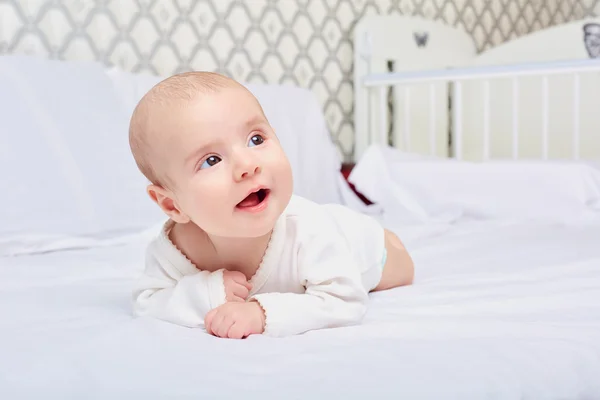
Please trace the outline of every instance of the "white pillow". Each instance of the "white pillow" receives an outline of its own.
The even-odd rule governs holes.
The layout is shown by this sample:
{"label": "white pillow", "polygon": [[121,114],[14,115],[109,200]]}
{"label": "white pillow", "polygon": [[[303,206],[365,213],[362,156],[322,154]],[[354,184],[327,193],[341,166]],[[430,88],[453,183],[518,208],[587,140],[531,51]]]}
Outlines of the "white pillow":
{"label": "white pillow", "polygon": [[114,67],[110,67],[104,71],[111,82],[126,115],[130,118],[133,112],[135,107],[141,98],[155,85],[161,81],[163,77],[152,75],[145,73],[135,74],[126,72]]}
{"label": "white pillow", "polygon": [[486,219],[537,220],[566,222],[600,215],[600,171],[582,163],[534,161],[493,161],[482,163],[474,163],[445,159],[408,158],[395,149],[373,145],[356,166],[349,179],[366,196],[381,206],[388,217],[397,223],[434,222],[452,222],[462,218],[475,219]]}
{"label": "white pillow", "polygon": [[93,63],[68,63],[23,56],[1,56],[0,61],[0,167],[3,173],[0,203],[0,255],[47,250],[53,248],[53,244],[73,237],[97,239],[141,231],[163,218],[160,212],[148,199],[144,190],[145,182],[140,175],[130,154],[127,139],[128,116],[124,112],[101,65]]}

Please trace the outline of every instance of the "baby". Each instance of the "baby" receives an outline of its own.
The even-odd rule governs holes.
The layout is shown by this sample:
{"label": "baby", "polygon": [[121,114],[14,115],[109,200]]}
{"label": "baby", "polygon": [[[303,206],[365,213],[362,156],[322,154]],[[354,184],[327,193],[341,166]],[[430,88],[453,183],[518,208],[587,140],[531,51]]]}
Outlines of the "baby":
{"label": "baby", "polygon": [[369,292],[411,284],[413,279],[413,262],[400,240],[369,217],[339,205],[320,205],[294,195],[291,166],[257,99],[241,84],[222,75],[204,72],[191,72],[173,76],[157,84],[141,100],[131,117],[130,142],[132,153],[141,172],[149,179],[148,194],[169,218],[160,233],[147,248],[145,270],[134,290],[134,313],[139,316],[149,316],[189,327],[204,327],[209,334],[224,338],[244,338],[255,333],[281,337],[319,329],[359,324],[366,310]]}

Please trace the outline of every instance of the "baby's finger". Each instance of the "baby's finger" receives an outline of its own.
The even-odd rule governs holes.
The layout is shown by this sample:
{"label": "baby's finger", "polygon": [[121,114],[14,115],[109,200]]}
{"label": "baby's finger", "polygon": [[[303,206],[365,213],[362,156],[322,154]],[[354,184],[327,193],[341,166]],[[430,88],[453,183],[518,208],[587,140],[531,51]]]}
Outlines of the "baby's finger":
{"label": "baby's finger", "polygon": [[245,298],[240,297],[234,294],[233,294],[226,296],[226,301],[229,302],[245,302]]}
{"label": "baby's finger", "polygon": [[222,312],[220,312],[215,315],[212,321],[211,326],[211,333],[216,336],[218,336],[217,332],[222,324],[224,319],[227,316]]}
{"label": "baby's finger", "polygon": [[230,270],[229,275],[234,282],[240,283],[246,280],[246,275],[239,271],[231,271]]}
{"label": "baby's finger", "polygon": [[234,323],[235,322],[232,318],[226,317],[221,320],[219,326],[214,328],[216,336],[223,338],[227,338],[230,328]]}
{"label": "baby's finger", "polygon": [[233,289],[233,293],[234,295],[243,299],[246,299],[249,293],[249,289],[248,289],[244,286],[240,285],[236,285]]}
{"label": "baby's finger", "polygon": [[232,275],[232,279],[239,284],[245,286],[249,291],[252,287],[252,286],[248,281],[243,273],[239,272],[236,271],[236,273]]}
{"label": "baby's finger", "polygon": [[212,324],[214,317],[217,312],[217,309],[215,308],[208,312],[205,316],[204,322],[207,333],[212,334],[212,329],[211,331]]}
{"label": "baby's finger", "polygon": [[240,339],[244,338],[245,330],[243,326],[243,324],[238,323],[234,323],[230,328],[228,333],[228,337],[232,339]]}

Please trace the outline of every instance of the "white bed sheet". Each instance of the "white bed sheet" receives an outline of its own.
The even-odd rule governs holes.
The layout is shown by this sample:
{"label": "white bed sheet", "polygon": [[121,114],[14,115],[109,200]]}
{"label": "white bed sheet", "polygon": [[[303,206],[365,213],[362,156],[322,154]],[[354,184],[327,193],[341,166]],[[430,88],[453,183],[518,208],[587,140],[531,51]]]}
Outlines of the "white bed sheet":
{"label": "white bed sheet", "polygon": [[275,339],[259,336],[240,341],[213,338],[202,331],[183,328],[157,321],[131,318],[129,303],[130,284],[141,268],[145,238],[124,246],[0,259],[0,398],[88,399],[227,398],[335,398],[486,399],[600,399],[600,224],[583,226],[498,223],[471,223],[429,232],[406,231],[417,266],[416,285],[375,294],[365,321],[361,326],[312,332],[291,338]]}

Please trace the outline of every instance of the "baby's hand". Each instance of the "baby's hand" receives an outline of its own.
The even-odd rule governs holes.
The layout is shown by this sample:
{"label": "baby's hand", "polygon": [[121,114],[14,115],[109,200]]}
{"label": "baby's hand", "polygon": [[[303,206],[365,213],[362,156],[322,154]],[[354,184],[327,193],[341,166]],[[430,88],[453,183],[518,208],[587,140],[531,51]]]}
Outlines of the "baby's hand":
{"label": "baby's hand", "polygon": [[246,299],[252,287],[252,285],[246,280],[246,276],[242,273],[237,271],[229,271],[225,270],[223,273],[224,286],[225,286],[226,301],[239,302],[244,302]]}
{"label": "baby's hand", "polygon": [[210,311],[205,317],[205,328],[208,333],[223,338],[241,339],[253,334],[259,334],[263,333],[265,325],[265,316],[262,307],[255,301],[241,303],[237,302],[232,302],[226,303]]}

